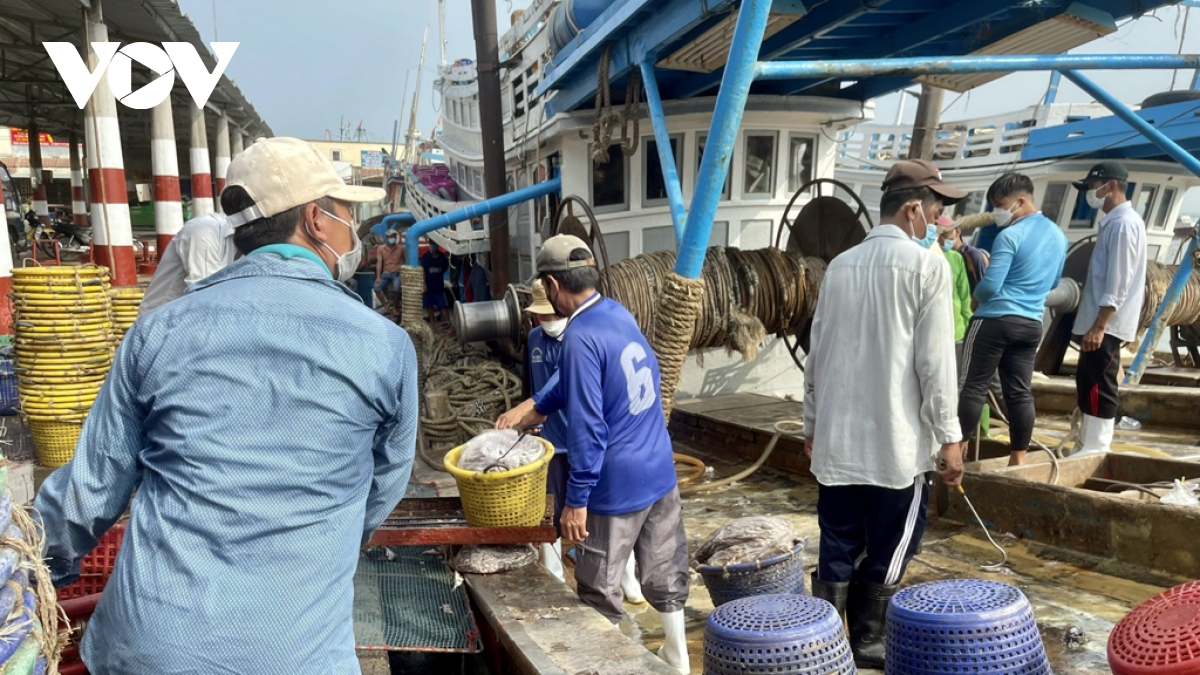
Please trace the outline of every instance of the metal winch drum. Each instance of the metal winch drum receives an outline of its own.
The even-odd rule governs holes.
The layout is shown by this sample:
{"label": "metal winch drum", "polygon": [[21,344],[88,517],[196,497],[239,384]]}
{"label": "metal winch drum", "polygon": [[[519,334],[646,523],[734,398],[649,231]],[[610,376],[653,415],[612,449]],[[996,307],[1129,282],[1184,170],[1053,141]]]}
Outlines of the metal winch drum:
{"label": "metal winch drum", "polygon": [[461,344],[507,340],[519,342],[521,329],[521,305],[516,287],[509,284],[502,299],[490,301],[469,303],[455,303],[451,319],[453,329]]}

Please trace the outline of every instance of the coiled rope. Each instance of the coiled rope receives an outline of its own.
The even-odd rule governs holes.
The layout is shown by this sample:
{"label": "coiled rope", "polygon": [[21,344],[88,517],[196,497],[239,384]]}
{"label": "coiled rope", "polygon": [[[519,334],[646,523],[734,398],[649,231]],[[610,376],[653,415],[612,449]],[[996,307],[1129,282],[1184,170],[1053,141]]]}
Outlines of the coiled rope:
{"label": "coiled rope", "polygon": [[[1140,332],[1144,333],[1149,327],[1178,269],[1178,266],[1168,266],[1153,262],[1147,262],[1146,290],[1140,318]],[[1192,325],[1200,321],[1200,267],[1193,270],[1191,277],[1178,302],[1166,315],[1166,326]]]}
{"label": "coiled rope", "polygon": [[609,74],[611,50],[611,44],[605,47],[598,66],[598,82],[595,105],[595,117],[592,137],[594,142],[592,151],[594,163],[603,164],[609,161],[609,150],[612,140],[614,126],[620,124],[622,148],[625,157],[631,157],[636,154],[640,141],[640,106],[642,95],[642,85],[640,73],[637,69],[632,70],[627,78],[627,86],[623,113],[615,113],[612,108]]}

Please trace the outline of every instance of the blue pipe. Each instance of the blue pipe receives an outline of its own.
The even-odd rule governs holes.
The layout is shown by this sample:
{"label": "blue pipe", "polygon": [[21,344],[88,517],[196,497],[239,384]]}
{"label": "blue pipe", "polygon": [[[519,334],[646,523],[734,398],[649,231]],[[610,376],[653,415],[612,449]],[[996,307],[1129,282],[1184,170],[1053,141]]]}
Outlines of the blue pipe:
{"label": "blue pipe", "polygon": [[435,230],[514,206],[523,202],[561,191],[562,178],[557,176],[549,180],[496,197],[472,204],[464,208],[415,223],[408,231],[406,239],[406,265],[413,267],[419,266],[419,238]]}
{"label": "blue pipe", "polygon": [[1194,74],[1193,79],[1189,89],[1196,90],[1200,89],[1200,68],[1197,68]]}
{"label": "blue pipe", "polygon": [[1057,71],[1052,72],[1049,85],[1043,104],[1047,106],[1053,104],[1056,100],[1062,76],[1061,72]]}
{"label": "blue pipe", "polygon": [[[1077,72],[1067,70],[1062,74],[1100,103],[1195,175],[1200,176],[1200,161],[1088,78]],[[1173,307],[1177,305],[1192,275],[1197,238],[1193,235],[1184,259],[1172,281],[1156,313],[1149,330],[1142,340],[1137,354],[1125,378],[1126,384],[1138,384],[1144,372],[1148,359],[1167,327],[1165,319]]]}
{"label": "blue pipe", "polygon": [[654,58],[649,56],[640,65],[645,90],[656,141],[658,156],[667,190],[677,246],[682,239],[687,216],[675,160],[675,156],[671,149],[669,131],[667,127],[654,67]]}
{"label": "blue pipe", "polygon": [[396,213],[385,216],[380,223],[373,227],[371,231],[377,234],[384,235],[388,231],[397,227],[401,227],[415,223],[416,221],[415,215],[410,212]]}
{"label": "blue pipe", "polygon": [[691,208],[687,216],[674,271],[684,278],[700,278],[714,220],[727,175],[754,75],[772,4],[772,0],[744,0],[740,8],[710,127],[708,139],[697,178]]}
{"label": "blue pipe", "polygon": [[1200,67],[1200,56],[1194,54],[1178,55],[1144,54],[1090,55],[1065,54],[1061,55],[1005,55],[938,57],[912,57],[858,60],[790,61],[758,63],[756,78],[762,80],[778,80],[829,77],[864,77],[884,75],[972,74],[976,73],[1051,70],[1069,70],[1192,69]]}

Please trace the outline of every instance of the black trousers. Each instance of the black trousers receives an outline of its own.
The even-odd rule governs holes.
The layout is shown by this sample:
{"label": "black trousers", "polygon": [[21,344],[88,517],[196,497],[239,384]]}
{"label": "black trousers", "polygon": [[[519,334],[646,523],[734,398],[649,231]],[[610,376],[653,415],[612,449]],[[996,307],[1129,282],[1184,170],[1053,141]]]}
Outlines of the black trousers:
{"label": "black trousers", "polygon": [[993,374],[998,371],[1010,429],[1010,449],[1023,451],[1029,447],[1036,415],[1031,387],[1034,364],[1042,332],[1042,323],[1014,315],[997,318],[973,318],[968,328],[964,346],[965,360],[961,375],[958,410],[960,426],[964,434],[971,434],[977,429]]}
{"label": "black trousers", "polygon": [[[1087,415],[1103,419],[1116,419],[1119,406],[1118,381],[1121,341],[1113,335],[1105,335],[1098,350],[1087,352],[1080,352],[1076,376],[1078,403],[1080,410]],[[1083,341],[1077,335],[1076,340]]]}
{"label": "black trousers", "polygon": [[912,486],[897,490],[868,485],[834,486],[819,485],[818,516],[821,535],[818,568],[818,580],[832,583],[849,582],[855,575],[875,583],[893,585],[899,583],[909,562],[918,550],[924,532],[932,474],[917,476]]}

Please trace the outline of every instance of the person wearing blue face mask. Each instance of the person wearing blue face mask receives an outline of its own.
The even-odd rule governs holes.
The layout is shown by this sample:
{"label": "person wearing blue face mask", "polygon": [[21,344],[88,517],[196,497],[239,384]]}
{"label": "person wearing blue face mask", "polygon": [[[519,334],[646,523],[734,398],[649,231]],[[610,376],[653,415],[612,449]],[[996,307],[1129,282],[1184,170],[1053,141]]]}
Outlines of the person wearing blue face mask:
{"label": "person wearing blue face mask", "polygon": [[998,367],[1010,425],[1010,465],[1023,464],[1031,437],[1036,414],[1031,388],[1034,363],[1042,332],[1042,320],[1046,295],[1059,283],[1066,257],[1067,241],[1060,228],[1038,210],[1033,199],[1034,186],[1030,178],[1019,173],[1007,173],[996,180],[988,190],[987,198],[1000,231],[996,238],[987,271],[974,292],[979,304],[967,332],[959,396],[959,422],[963,430],[975,430],[978,426],[990,382]]}

